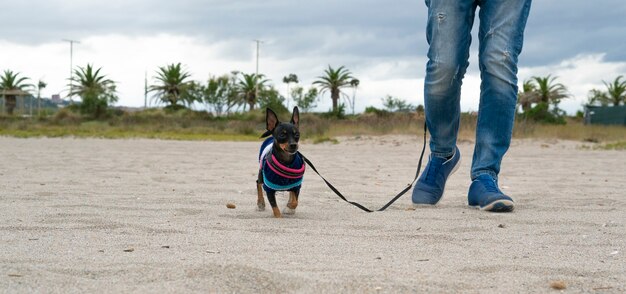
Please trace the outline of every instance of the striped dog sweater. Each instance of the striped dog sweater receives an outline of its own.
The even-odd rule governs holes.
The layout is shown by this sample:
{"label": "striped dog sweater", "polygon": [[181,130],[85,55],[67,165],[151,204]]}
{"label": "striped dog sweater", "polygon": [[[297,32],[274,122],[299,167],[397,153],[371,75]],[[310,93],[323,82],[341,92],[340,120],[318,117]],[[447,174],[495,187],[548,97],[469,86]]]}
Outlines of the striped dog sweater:
{"label": "striped dog sweater", "polygon": [[277,191],[296,191],[300,189],[305,169],[305,164],[300,154],[296,153],[293,162],[287,166],[284,165],[279,162],[272,153],[274,139],[272,137],[268,137],[262,144],[259,154],[259,162],[263,177],[263,189],[267,192],[272,190]]}

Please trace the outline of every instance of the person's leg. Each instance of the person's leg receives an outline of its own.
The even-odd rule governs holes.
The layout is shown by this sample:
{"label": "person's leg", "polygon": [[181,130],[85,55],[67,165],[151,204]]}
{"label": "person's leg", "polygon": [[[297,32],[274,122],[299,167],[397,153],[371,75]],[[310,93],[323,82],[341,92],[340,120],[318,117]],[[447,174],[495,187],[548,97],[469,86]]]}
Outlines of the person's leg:
{"label": "person's leg", "polygon": [[424,91],[426,122],[431,135],[430,142],[431,155],[442,157],[449,157],[454,153],[459,125],[460,107],[460,97],[462,81],[468,65],[469,51],[471,40],[471,31],[475,16],[476,4],[474,0],[427,0],[428,11],[427,30],[427,41],[429,45]]}
{"label": "person's leg", "polygon": [[[518,91],[517,82],[517,67],[518,57],[522,49],[524,31],[532,0],[482,0],[480,4],[479,54],[479,66],[481,73],[481,91],[475,145],[471,170],[471,179],[484,178],[493,178],[497,193],[504,195],[497,188],[497,180],[502,159],[509,147],[511,139]],[[487,203],[480,204],[484,199],[470,199],[470,205],[483,207]],[[485,198],[475,193],[470,198]],[[509,197],[510,203],[512,211],[512,201]],[[482,189],[473,189],[478,191]]]}
{"label": "person's leg", "polygon": [[459,125],[460,107],[460,96],[462,80],[468,66],[469,50],[471,39],[471,31],[477,6],[475,0],[427,0],[428,11],[427,40],[429,44],[428,59],[424,88],[426,123],[431,135],[430,142],[431,157],[413,191],[412,200],[414,204],[422,204],[433,205],[439,202],[442,196],[448,176],[458,168],[460,157],[456,144]]}
{"label": "person's leg", "polygon": [[522,48],[524,30],[530,7],[531,0],[482,0],[479,15],[480,20],[479,41],[479,65],[481,73],[481,89],[476,136],[476,141],[471,172],[472,179],[482,174],[487,174],[497,179],[500,169],[501,159],[509,148],[512,132],[518,91],[517,68],[518,56],[521,52]]}

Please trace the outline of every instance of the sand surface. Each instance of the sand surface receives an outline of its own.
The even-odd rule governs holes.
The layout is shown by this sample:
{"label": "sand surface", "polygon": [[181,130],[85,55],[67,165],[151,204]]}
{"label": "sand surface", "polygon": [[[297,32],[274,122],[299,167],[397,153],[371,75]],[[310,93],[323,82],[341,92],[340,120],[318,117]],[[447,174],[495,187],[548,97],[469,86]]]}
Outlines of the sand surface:
{"label": "sand surface", "polygon": [[[410,210],[410,194],[402,198],[384,213],[365,213],[337,198],[311,170],[307,170],[296,216],[274,220],[270,210],[255,212],[258,142],[196,142],[148,140],[58,139],[21,139],[0,137],[0,292],[15,293],[50,292],[56,293],[133,292],[170,293],[192,292],[247,293],[346,293],[453,292],[481,293],[552,292],[551,283],[561,281],[567,292],[626,293],[626,152],[587,150],[580,142],[515,140],[503,163],[499,185],[517,201],[515,213],[494,214],[467,208],[466,197],[473,144],[460,143],[463,160],[460,170],[450,178],[443,201],[436,207]],[[347,197],[376,209],[412,181],[421,145],[421,137],[387,136],[383,137],[340,138],[340,144],[302,144],[301,150]],[[288,195],[279,193],[279,206],[284,207]],[[236,203],[236,209],[226,209],[227,202]]]}

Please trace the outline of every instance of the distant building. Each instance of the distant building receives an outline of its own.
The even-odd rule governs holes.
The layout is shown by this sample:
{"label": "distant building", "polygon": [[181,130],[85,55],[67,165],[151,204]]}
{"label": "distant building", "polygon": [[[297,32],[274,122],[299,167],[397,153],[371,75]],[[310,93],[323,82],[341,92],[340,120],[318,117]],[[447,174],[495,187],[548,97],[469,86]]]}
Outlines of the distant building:
{"label": "distant building", "polygon": [[61,103],[61,98],[59,94],[53,94],[51,97],[52,102],[55,103]]}
{"label": "distant building", "polygon": [[585,124],[593,124],[616,125],[622,125],[626,126],[626,105],[614,106],[593,106],[587,105],[585,108]]}

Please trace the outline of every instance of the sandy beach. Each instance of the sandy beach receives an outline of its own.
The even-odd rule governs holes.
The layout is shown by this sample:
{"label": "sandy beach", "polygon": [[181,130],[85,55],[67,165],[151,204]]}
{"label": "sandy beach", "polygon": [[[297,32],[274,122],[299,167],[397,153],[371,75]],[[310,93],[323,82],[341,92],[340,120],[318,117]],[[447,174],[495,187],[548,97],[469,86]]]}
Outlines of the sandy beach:
{"label": "sandy beach", "polygon": [[[447,293],[550,293],[556,281],[569,293],[626,293],[626,152],[595,150],[582,142],[539,140],[515,140],[504,161],[500,179],[501,188],[517,201],[514,213],[494,214],[468,208],[466,198],[473,143],[461,142],[462,166],[449,180],[444,198],[437,207],[411,210],[410,193],[384,212],[366,213],[342,201],[309,169],[306,174],[296,215],[274,220],[270,210],[255,212],[258,142],[165,141],[140,139],[122,140],[55,138],[19,139],[0,136],[0,292],[9,293],[320,293],[395,293],[418,292]],[[413,179],[422,142],[420,136],[339,137],[339,144],[303,142],[300,149],[332,183],[350,199],[378,209]],[[287,194],[279,194],[279,206],[285,207]],[[227,209],[226,203],[235,203],[236,209]]]}

